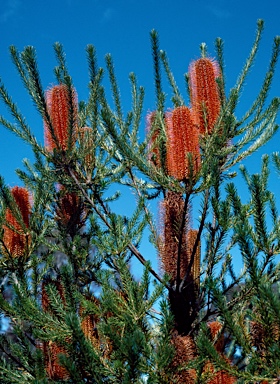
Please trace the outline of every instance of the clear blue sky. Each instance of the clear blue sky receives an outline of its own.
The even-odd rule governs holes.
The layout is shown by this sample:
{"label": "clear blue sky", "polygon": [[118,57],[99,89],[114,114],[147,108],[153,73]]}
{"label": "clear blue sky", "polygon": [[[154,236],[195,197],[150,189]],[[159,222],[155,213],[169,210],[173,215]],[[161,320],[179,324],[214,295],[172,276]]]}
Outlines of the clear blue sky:
{"label": "clear blue sky", "polygon": [[[39,141],[43,141],[43,129],[41,120],[31,103],[10,60],[8,46],[15,45],[19,50],[28,45],[36,47],[43,83],[46,88],[54,82],[53,69],[55,62],[52,46],[54,42],[59,41],[64,45],[70,70],[80,99],[86,99],[88,77],[85,47],[90,43],[96,47],[100,65],[104,64],[104,55],[110,51],[113,56],[124,105],[129,109],[130,103],[130,94],[128,78],[129,72],[134,71],[138,78],[138,82],[146,88],[145,110],[153,110],[155,104],[154,97],[152,63],[150,52],[149,32],[154,28],[160,33],[161,48],[167,51],[170,63],[177,81],[183,88],[183,75],[188,69],[189,62],[199,56],[199,44],[206,41],[210,55],[214,56],[214,41],[217,36],[224,40],[225,46],[226,77],[228,89],[233,86],[248,53],[255,34],[257,18],[263,18],[266,26],[256,64],[247,82],[249,87],[244,93],[241,108],[246,108],[259,88],[269,59],[273,37],[280,33],[280,5],[278,0],[257,1],[245,0],[85,0],[32,0],[0,0],[0,76],[29,122]],[[21,166],[22,157],[30,157],[30,151],[21,141],[1,127],[0,156],[0,172],[11,186],[18,182],[14,169]],[[280,67],[272,91],[272,95],[279,95]],[[268,151],[277,150],[279,139],[269,144]],[[5,108],[0,104],[0,113],[6,114]],[[171,91],[166,87],[165,92]]]}
{"label": "clear blue sky", "polygon": [[[183,86],[183,74],[187,72],[190,61],[200,56],[199,46],[201,42],[206,42],[211,57],[215,56],[214,43],[215,37],[221,37],[225,44],[226,81],[228,90],[234,85],[251,47],[255,34],[257,18],[262,18],[265,22],[265,29],[256,63],[247,81],[247,87],[241,100],[240,112],[245,110],[259,90],[269,59],[274,36],[280,35],[280,5],[279,0],[254,1],[250,0],[69,0],[0,0],[0,76],[29,123],[40,142],[43,142],[43,125],[40,117],[33,107],[10,60],[8,46],[15,45],[19,50],[28,45],[36,47],[43,84],[46,88],[55,81],[53,73],[55,62],[52,46],[57,40],[64,45],[70,70],[80,100],[87,98],[88,75],[85,48],[87,44],[93,44],[96,48],[100,65],[104,66],[104,55],[110,52],[113,56],[125,110],[130,107],[128,74],[132,71],[136,73],[139,83],[145,87],[146,92],[145,111],[153,110],[155,105],[152,64],[149,33],[153,28],[159,32],[162,49],[166,50],[177,82]],[[19,183],[14,169],[22,166],[23,157],[32,158],[30,149],[11,133],[1,127],[0,154],[0,172],[11,187]],[[280,96],[280,64],[271,93],[274,96]],[[270,152],[279,150],[279,134],[265,147],[265,151]],[[261,151],[247,162],[255,173],[258,169]],[[0,114],[7,116],[5,108],[0,103]],[[170,95],[170,90],[167,86],[165,92]]]}

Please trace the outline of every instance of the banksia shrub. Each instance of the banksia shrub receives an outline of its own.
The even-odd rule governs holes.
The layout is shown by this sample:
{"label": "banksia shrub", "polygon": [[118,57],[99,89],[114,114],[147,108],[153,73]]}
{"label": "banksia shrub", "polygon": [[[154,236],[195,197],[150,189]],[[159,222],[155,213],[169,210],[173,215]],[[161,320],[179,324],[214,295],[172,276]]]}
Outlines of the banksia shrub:
{"label": "banksia shrub", "polygon": [[218,86],[216,79],[220,76],[220,71],[217,61],[204,57],[192,62],[189,68],[189,75],[190,93],[193,115],[195,122],[198,126],[201,134],[211,133],[219,115],[221,106],[220,96]]}
{"label": "banksia shrub", "polygon": [[50,119],[50,124],[46,119],[44,122],[45,144],[48,151],[52,152],[54,148],[64,151],[72,148],[75,142],[76,138],[78,123],[78,111],[77,96],[75,91],[72,87],[72,91],[66,84],[60,84],[50,88],[46,93],[46,98],[47,108]]}
{"label": "banksia shrub", "polygon": [[29,225],[29,217],[31,212],[30,197],[29,193],[26,188],[16,186],[11,189],[11,192],[22,218],[22,221],[25,227],[17,220],[11,210],[7,208],[5,216],[6,221],[7,225],[4,226],[3,245],[3,250],[5,254],[8,251],[12,257],[17,257],[22,256],[25,252],[28,246],[30,239],[30,234],[26,233],[26,229],[28,229]]}
{"label": "banksia shrub", "polygon": [[[181,181],[187,178],[192,174],[196,174],[199,170],[200,164],[199,131],[195,124],[191,110],[187,106],[182,106],[174,109],[172,112],[166,113],[166,133],[167,137],[166,150],[166,161],[168,174]],[[188,157],[188,153],[190,154],[190,158]],[[190,170],[192,166],[192,173]]]}

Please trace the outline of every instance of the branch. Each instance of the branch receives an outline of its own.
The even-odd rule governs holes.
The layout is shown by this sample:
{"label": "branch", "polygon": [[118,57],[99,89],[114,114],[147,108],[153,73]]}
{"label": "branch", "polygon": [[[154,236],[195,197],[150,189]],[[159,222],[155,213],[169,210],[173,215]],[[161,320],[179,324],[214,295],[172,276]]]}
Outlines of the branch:
{"label": "branch", "polygon": [[[70,167],[66,167],[69,174],[76,184],[79,189],[86,200],[92,207],[96,213],[107,227],[107,228],[111,230],[112,229],[111,225],[105,216],[99,210],[93,200],[89,197],[77,178],[73,171]],[[140,263],[146,267],[148,266],[149,272],[162,284],[169,290],[171,289],[153,269],[149,266],[148,265],[147,261],[143,256],[133,244],[128,244],[128,248],[132,253],[140,262]],[[107,215],[111,214],[110,213],[107,207],[105,207],[105,206],[101,200],[99,202]]]}

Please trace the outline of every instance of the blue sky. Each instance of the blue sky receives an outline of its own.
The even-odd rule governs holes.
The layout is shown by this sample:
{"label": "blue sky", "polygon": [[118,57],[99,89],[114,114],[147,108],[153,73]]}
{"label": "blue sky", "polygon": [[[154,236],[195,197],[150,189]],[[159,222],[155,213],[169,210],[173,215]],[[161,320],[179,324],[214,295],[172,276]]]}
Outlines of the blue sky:
{"label": "blue sky", "polygon": [[[129,72],[134,71],[138,78],[138,83],[144,86],[146,91],[145,110],[153,110],[155,106],[152,63],[150,49],[149,32],[154,28],[159,32],[162,49],[166,50],[177,82],[183,86],[183,74],[187,72],[190,61],[199,57],[199,46],[202,41],[207,43],[209,55],[214,56],[214,39],[221,36],[225,44],[226,79],[228,89],[233,86],[251,46],[256,28],[256,21],[259,17],[265,20],[265,29],[260,50],[240,106],[240,111],[248,107],[259,88],[269,60],[273,37],[280,33],[279,19],[280,7],[278,0],[257,1],[231,0],[137,0],[48,0],[1,0],[0,11],[0,76],[37,136],[39,141],[43,141],[43,127],[40,118],[31,103],[10,60],[8,47],[13,44],[20,50],[29,45],[36,47],[43,84],[46,88],[54,82],[53,69],[55,62],[52,45],[57,41],[63,44],[66,52],[68,65],[79,95],[79,99],[86,99],[88,75],[85,48],[90,43],[96,47],[100,65],[104,65],[104,55],[109,52],[113,55],[124,106],[130,108],[130,92],[128,78]],[[0,172],[11,186],[18,182],[14,169],[21,166],[22,157],[30,157],[30,151],[22,142],[1,127],[0,153]],[[272,95],[279,95],[280,67],[272,91]],[[268,151],[278,150],[278,139],[269,144]],[[0,113],[7,115],[4,107],[0,104]],[[170,88],[164,89],[168,95]]]}
{"label": "blue sky", "polygon": [[[227,91],[233,86],[249,52],[255,35],[257,19],[262,18],[265,22],[265,29],[256,63],[248,80],[239,109],[240,113],[249,107],[260,87],[269,61],[274,36],[280,35],[280,9],[279,0],[254,1],[248,0],[80,0],[0,0],[0,76],[29,123],[39,141],[43,143],[43,125],[40,117],[33,106],[11,62],[8,49],[10,45],[14,45],[20,50],[29,44],[36,48],[43,85],[46,88],[55,81],[53,73],[55,62],[52,45],[57,41],[63,44],[66,52],[68,65],[80,100],[87,98],[88,71],[85,50],[86,44],[92,44],[96,47],[99,63],[103,67],[105,53],[111,53],[113,57],[123,102],[125,109],[130,107],[130,92],[128,74],[132,71],[136,73],[139,84],[144,86],[146,91],[145,111],[154,110],[155,104],[153,74],[149,34],[153,28],[159,32],[162,49],[166,50],[177,83],[183,87],[183,75],[187,72],[190,61],[200,56],[199,45],[204,41],[207,45],[210,56],[215,56],[214,41],[217,36],[224,39]],[[19,139],[0,126],[0,174],[4,176],[7,184],[13,186],[19,184],[14,170],[22,165],[23,157],[32,158],[31,150]],[[265,151],[270,153],[279,149],[279,134],[261,151],[248,160],[249,170],[258,172],[261,153]],[[270,95],[279,96],[280,90],[280,69],[279,67]],[[0,114],[7,116],[6,109],[0,103]],[[167,85],[165,91],[168,97],[171,93]]]}
{"label": "blue sky", "polygon": [[[166,50],[177,82],[183,86],[183,75],[188,69],[189,62],[199,56],[199,46],[201,42],[206,42],[210,56],[214,56],[214,39],[221,36],[225,44],[226,79],[228,89],[233,86],[251,46],[256,28],[256,21],[259,17],[265,20],[265,29],[260,50],[240,106],[240,111],[248,107],[260,85],[269,60],[273,37],[280,33],[279,19],[280,7],[278,0],[257,1],[241,0],[97,0],[48,0],[1,0],[0,11],[0,76],[37,136],[39,141],[43,141],[43,127],[40,118],[31,103],[10,60],[8,47],[13,44],[20,50],[29,45],[36,47],[43,84],[46,88],[54,82],[53,69],[55,62],[52,46],[54,42],[58,41],[63,44],[67,55],[67,61],[80,99],[86,99],[88,75],[85,48],[90,43],[96,47],[100,65],[104,65],[104,55],[109,52],[113,55],[124,106],[130,108],[130,93],[128,75],[131,70],[137,74],[139,84],[145,87],[146,93],[145,110],[152,110],[155,106],[152,65],[150,50],[149,32],[154,28],[159,32],[162,49]],[[11,186],[19,183],[13,169],[21,166],[22,158],[31,156],[28,148],[18,139],[1,127],[0,153],[0,172]],[[279,95],[280,67],[272,91],[273,95]],[[278,140],[274,139],[267,148],[270,152],[278,149]],[[0,103],[0,113],[7,115],[4,107]],[[170,91],[167,86],[166,93]]]}

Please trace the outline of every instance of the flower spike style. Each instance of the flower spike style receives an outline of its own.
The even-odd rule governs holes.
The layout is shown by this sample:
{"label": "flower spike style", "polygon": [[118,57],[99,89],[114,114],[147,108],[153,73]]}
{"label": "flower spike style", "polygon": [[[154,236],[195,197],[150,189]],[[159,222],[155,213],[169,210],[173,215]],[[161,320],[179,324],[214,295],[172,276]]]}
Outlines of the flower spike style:
{"label": "flower spike style", "polygon": [[[59,84],[46,91],[46,99],[47,107],[53,131],[53,135],[49,125],[46,120],[44,121],[45,143],[47,149],[51,152],[56,148],[65,151],[73,146],[75,141],[78,123],[78,107],[76,91],[73,88],[71,93],[65,84]],[[70,133],[72,137],[69,139]]]}
{"label": "flower spike style", "polygon": [[[199,136],[199,132],[196,126],[195,126],[191,110],[187,106],[183,106],[173,109],[175,110],[166,114],[167,142],[166,154],[167,168],[169,175],[170,175],[181,181],[190,176],[190,167],[192,162],[193,171],[191,172],[195,175],[199,171],[201,159],[200,159]],[[191,153],[191,162],[189,160],[188,153]]]}
{"label": "flower spike style", "polygon": [[[3,244],[6,249],[12,257],[17,257],[22,256],[25,252],[28,246],[30,239],[30,235],[25,232],[25,230],[15,217],[9,208],[8,208],[5,215],[6,221],[8,225],[4,227]],[[16,203],[22,216],[22,220],[26,228],[30,227],[29,226],[29,218],[31,210],[30,199],[29,193],[26,188],[16,186],[11,189],[11,192]]]}
{"label": "flower spike style", "polygon": [[199,127],[200,134],[203,134],[212,132],[220,112],[221,103],[218,85],[216,79],[221,76],[218,64],[215,60],[204,57],[190,63],[189,72],[190,95],[193,114],[196,123]]}

